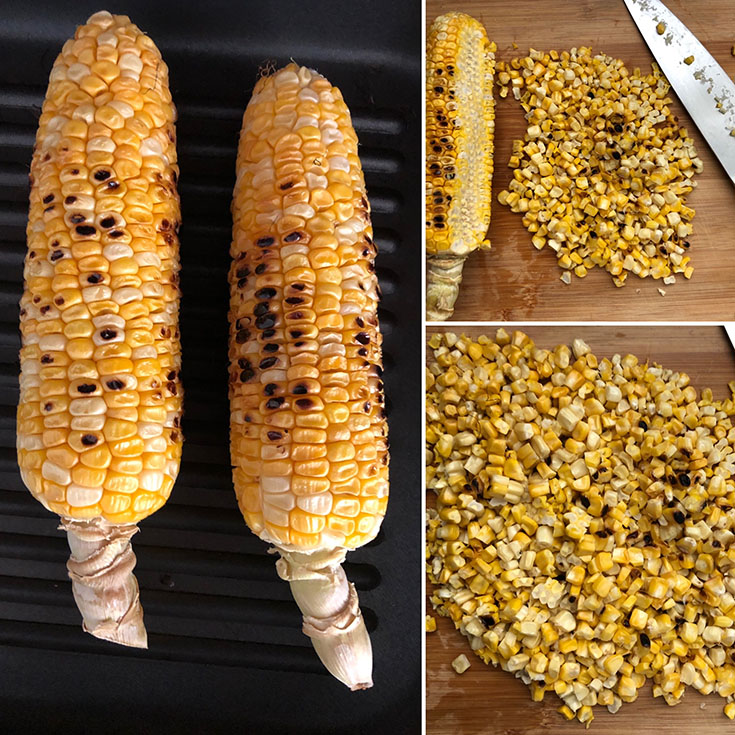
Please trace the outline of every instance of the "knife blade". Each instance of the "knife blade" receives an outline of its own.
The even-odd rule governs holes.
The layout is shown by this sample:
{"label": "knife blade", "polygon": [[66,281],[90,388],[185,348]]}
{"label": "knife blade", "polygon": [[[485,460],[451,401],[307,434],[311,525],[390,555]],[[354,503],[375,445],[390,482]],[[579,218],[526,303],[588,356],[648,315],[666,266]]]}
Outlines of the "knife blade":
{"label": "knife blade", "polygon": [[[735,128],[735,84],[690,30],[659,0],[624,0],[633,19],[664,74],[731,180],[735,185],[735,138],[731,133]],[[694,61],[689,64],[684,62],[692,56]]]}

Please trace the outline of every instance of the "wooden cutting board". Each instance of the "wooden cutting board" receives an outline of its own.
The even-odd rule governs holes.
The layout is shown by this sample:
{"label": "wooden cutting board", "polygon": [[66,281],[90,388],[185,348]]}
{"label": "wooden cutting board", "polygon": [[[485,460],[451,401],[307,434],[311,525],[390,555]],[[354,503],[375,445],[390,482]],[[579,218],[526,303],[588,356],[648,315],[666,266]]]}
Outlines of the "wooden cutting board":
{"label": "wooden cutting board", "polygon": [[[437,631],[426,637],[426,735],[582,735],[585,727],[576,721],[568,722],[555,711],[562,702],[552,693],[548,693],[543,703],[531,702],[529,688],[511,674],[484,664],[471,651],[467,639],[458,632],[447,618],[437,616]],[[587,342],[598,357],[632,353],[640,358],[658,362],[665,367],[689,373],[692,384],[699,390],[710,386],[716,398],[726,398],[729,394],[727,383],[735,378],[735,354],[722,327],[552,326],[523,328],[540,347],[550,348],[579,336]],[[653,699],[648,684],[634,703],[624,704],[617,714],[612,715],[603,707],[595,707],[595,718],[588,730],[596,735],[627,733],[638,735],[717,735],[735,732],[735,724],[721,713],[726,700],[716,695],[704,697],[690,688],[679,706],[669,707],[660,699]],[[494,335],[495,327],[429,327],[427,332],[453,331],[475,337],[481,334]],[[451,667],[451,663],[462,652],[471,661],[471,668],[460,677]],[[432,503],[435,495],[429,492],[427,502]],[[431,605],[427,600],[427,612],[434,614]]]}
{"label": "wooden cutting board", "polygon": [[[549,248],[537,252],[519,215],[497,202],[497,194],[506,188],[513,175],[507,165],[513,140],[524,135],[526,123],[520,104],[510,96],[497,101],[492,216],[489,234],[493,250],[473,253],[464,267],[464,277],[453,320],[554,320],[629,321],[688,320],[728,321],[735,319],[735,189],[674,94],[673,109],[693,137],[705,168],[687,201],[696,211],[690,243],[694,274],[689,282],[679,275],[675,285],[629,275],[625,287],[616,289],[608,272],[594,267],[583,280],[573,276],[570,286],[561,282],[555,255]],[[542,3],[529,0],[459,0],[451,3],[441,0],[426,0],[427,27],[442,12],[459,9],[482,21],[497,46],[498,61],[526,56],[530,47],[543,51],[584,46],[623,60],[630,71],[637,67],[649,70],[653,58],[622,0],[556,0]],[[699,39],[730,76],[735,78],[735,60],[730,51],[735,41],[735,2],[731,0],[667,0],[667,5]]]}

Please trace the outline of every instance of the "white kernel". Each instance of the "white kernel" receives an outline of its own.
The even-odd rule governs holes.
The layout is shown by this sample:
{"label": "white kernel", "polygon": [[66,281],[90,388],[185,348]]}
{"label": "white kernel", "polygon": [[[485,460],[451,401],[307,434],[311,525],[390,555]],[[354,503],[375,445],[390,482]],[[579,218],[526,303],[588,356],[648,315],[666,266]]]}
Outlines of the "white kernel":
{"label": "white kernel", "polygon": [[144,470],[139,475],[139,487],[150,492],[158,492],[162,485],[164,476],[162,471]]}
{"label": "white kernel", "polygon": [[48,460],[47,460],[42,464],[41,473],[43,478],[61,485],[69,485],[71,478],[70,471]]}
{"label": "white kernel", "polygon": [[101,397],[87,396],[88,397],[79,398],[72,400],[69,405],[69,411],[72,416],[87,416],[102,415],[106,413],[107,408],[105,402]]}
{"label": "white kernel", "polygon": [[73,507],[84,507],[97,504],[102,498],[103,492],[103,488],[91,488],[71,483],[66,491],[66,500],[69,505]]}
{"label": "white kernel", "polygon": [[91,70],[87,65],[80,63],[75,63],[68,67],[67,75],[68,79],[77,83],[80,83],[83,79],[91,74]]}
{"label": "white kernel", "polygon": [[296,501],[299,508],[307,512],[317,515],[328,515],[332,509],[333,497],[329,491],[317,494],[297,497]]}

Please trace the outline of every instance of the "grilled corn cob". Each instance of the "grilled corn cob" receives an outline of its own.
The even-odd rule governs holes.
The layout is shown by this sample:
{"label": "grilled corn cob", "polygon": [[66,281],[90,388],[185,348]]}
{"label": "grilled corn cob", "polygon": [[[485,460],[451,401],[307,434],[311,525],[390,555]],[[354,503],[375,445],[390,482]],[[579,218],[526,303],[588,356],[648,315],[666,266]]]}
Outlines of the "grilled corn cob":
{"label": "grilled corn cob", "polygon": [[438,17],[431,27],[427,41],[426,65],[426,183],[427,319],[433,321],[451,318],[461,282],[464,261],[473,250],[491,247],[485,237],[490,222],[493,163],[494,109],[493,89],[495,44],[490,42],[481,23],[463,13],[451,12]]}
{"label": "grilled corn cob", "polygon": [[241,512],[252,531],[279,550],[278,574],[287,581],[304,616],[304,629],[328,670],[353,690],[372,686],[372,653],[353,585],[348,583],[341,565],[346,553],[376,537],[388,498],[388,458],[381,376],[381,338],[377,320],[378,287],[374,263],[376,253],[355,133],[341,92],[315,71],[292,64],[258,82],[244,115],[237,160],[237,179],[234,193],[230,317],[231,452],[234,484]]}
{"label": "grilled corn cob", "polygon": [[24,292],[21,301],[20,399],[17,414],[17,454],[23,482],[45,507],[59,515],[72,552],[68,565],[75,598],[87,631],[100,638],[137,647],[147,646],[130,543],[138,522],[165,504],[178,472],[182,440],[180,429],[181,401],[178,314],[178,208],[174,110],[168,86],[167,68],[153,42],[125,17],[98,12],[64,46],[53,67],[39,125],[30,172],[31,185]]}

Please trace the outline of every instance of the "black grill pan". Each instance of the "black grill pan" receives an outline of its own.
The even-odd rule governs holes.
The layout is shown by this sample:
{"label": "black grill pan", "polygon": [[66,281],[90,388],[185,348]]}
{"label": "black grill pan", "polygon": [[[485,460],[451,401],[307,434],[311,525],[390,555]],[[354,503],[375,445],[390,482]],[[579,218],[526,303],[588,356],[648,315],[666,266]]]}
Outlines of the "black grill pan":
{"label": "black grill pan", "polygon": [[[122,0],[105,9],[129,15],[157,43],[170,69],[172,93],[179,112],[178,137],[183,225],[181,229],[183,378],[186,391],[182,471],[167,506],[144,522],[134,542],[150,650],[129,650],[84,635],[66,574],[67,544],[55,520],[21,485],[14,450],[19,344],[17,303],[21,294],[30,161],[37,120],[51,66],[64,41],[100,6],[90,1],[3,0],[0,7],[0,733],[332,733],[411,734],[420,732],[420,502],[420,147],[420,3],[370,0],[362,3],[319,0],[308,2],[194,2]],[[227,350],[228,254],[231,222],[229,210],[240,121],[260,67],[272,61],[279,67],[291,59],[319,70],[341,89],[353,113],[380,252],[377,263],[383,298],[379,315],[385,340],[385,377],[391,444],[391,498],[382,531],[372,544],[349,555],[346,569],[357,588],[375,649],[374,689],[353,694],[325,672],[300,628],[300,615],[264,544],[248,531],[234,501],[228,453]]]}

